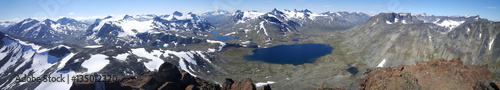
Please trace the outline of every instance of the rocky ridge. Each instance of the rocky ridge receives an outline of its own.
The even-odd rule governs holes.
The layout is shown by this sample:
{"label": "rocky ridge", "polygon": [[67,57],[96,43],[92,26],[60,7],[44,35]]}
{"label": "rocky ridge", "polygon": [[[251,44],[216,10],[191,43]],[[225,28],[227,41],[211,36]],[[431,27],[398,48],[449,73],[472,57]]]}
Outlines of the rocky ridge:
{"label": "rocky ridge", "polygon": [[498,90],[498,86],[497,86],[500,82],[500,80],[494,80],[491,72],[489,71],[487,66],[473,65],[466,65],[459,58],[450,60],[441,59],[437,59],[429,61],[417,63],[416,65],[401,65],[396,67],[382,68],[374,69],[372,72],[372,69],[367,69],[365,73],[368,73],[361,81],[359,90],[383,89],[396,90],[423,89],[422,90],[438,89],[441,90],[460,90],[464,89],[469,90],[473,89],[492,90]]}
{"label": "rocky ridge", "polygon": [[[127,90],[138,89],[155,90],[153,89],[162,90],[179,90],[183,89],[188,90],[256,90],[255,84],[253,82],[250,78],[245,79],[239,82],[236,82],[231,79],[226,79],[226,82],[222,85],[216,84],[206,80],[204,80],[198,77],[195,77],[186,72],[180,72],[178,68],[174,65],[167,62],[161,65],[158,71],[151,71],[145,72],[138,76],[127,76],[117,81],[103,82],[92,82],[94,81],[86,82],[74,82],[70,89],[71,90],[88,90],[111,89],[116,89]],[[262,86],[262,90],[271,90],[269,85]]]}

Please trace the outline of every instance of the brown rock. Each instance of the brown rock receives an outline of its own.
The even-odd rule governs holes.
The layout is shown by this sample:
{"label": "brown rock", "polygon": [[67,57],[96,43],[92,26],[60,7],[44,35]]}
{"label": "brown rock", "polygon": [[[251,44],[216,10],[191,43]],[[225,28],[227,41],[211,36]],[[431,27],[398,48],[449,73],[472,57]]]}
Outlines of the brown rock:
{"label": "brown rock", "polygon": [[424,62],[420,62],[415,65],[402,65],[397,67],[389,68],[381,68],[373,71],[368,74],[365,78],[361,79],[360,86],[360,90],[382,89],[399,90],[418,89],[427,90],[432,89],[445,90],[468,89],[494,89],[495,83],[490,84],[492,79],[492,75],[486,66],[468,65],[464,65],[460,58],[450,60],[438,59]]}
{"label": "brown rock", "polygon": [[121,86],[130,88],[135,89],[141,89],[139,88],[148,89],[155,89],[159,87],[160,87],[161,83],[160,85],[156,80],[152,79],[154,72],[145,72],[136,78],[134,77],[128,76],[122,79],[120,83],[121,85]]}
{"label": "brown rock", "polygon": [[185,90],[200,90],[200,89],[193,85],[190,85],[186,87]]}
{"label": "brown rock", "polygon": [[226,78],[226,80],[223,84],[222,86],[222,90],[231,90],[231,86],[234,82],[232,79]]}
{"label": "brown rock", "polygon": [[197,77],[195,78],[197,83],[200,85],[197,87],[203,90],[220,90],[221,88],[219,84],[215,84],[205,80],[201,79]]}
{"label": "brown rock", "polygon": [[[145,72],[138,76],[126,76],[119,81],[107,82],[94,83],[90,81],[91,82],[74,82],[70,89],[75,90],[92,90],[96,88],[96,86],[104,86],[100,88],[108,89],[129,90],[133,89],[134,90],[153,90],[157,89],[162,90],[177,90],[181,89],[192,90],[200,90],[198,89],[207,90],[219,90],[221,89],[220,85],[212,83],[208,81],[195,77],[191,76],[190,74],[185,72],[181,74],[177,67],[169,63],[163,63],[160,67],[158,72],[150,72],[152,71]],[[250,79],[246,79],[237,85],[236,89],[232,90],[255,90],[255,87]],[[227,84],[228,89],[231,89],[232,83]]]}
{"label": "brown rock", "polygon": [[231,86],[231,90],[256,90],[255,85],[254,85],[252,80],[249,78],[247,78],[239,82],[234,82]]}

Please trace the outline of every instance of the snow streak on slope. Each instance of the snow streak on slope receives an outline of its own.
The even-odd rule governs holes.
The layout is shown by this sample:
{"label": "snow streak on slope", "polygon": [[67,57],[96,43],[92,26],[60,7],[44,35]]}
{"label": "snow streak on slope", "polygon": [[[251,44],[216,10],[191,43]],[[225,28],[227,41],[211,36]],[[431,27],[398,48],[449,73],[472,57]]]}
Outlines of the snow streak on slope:
{"label": "snow streak on slope", "polygon": [[386,59],[383,59],[383,61],[379,63],[377,67],[383,67],[386,61]]}
{"label": "snow streak on slope", "polygon": [[492,45],[495,39],[492,39],[490,43],[489,44],[489,49],[491,52]]}
{"label": "snow streak on slope", "polygon": [[387,24],[393,24],[389,21],[386,21]]}
{"label": "snow streak on slope", "polygon": [[268,34],[264,26],[264,21],[263,21],[261,22],[260,23],[260,29],[263,29],[266,36],[268,36]]}
{"label": "snow streak on slope", "polygon": [[265,85],[274,84],[276,82],[272,81],[269,81],[265,82],[261,82],[255,83],[256,88],[257,87],[261,87]]}

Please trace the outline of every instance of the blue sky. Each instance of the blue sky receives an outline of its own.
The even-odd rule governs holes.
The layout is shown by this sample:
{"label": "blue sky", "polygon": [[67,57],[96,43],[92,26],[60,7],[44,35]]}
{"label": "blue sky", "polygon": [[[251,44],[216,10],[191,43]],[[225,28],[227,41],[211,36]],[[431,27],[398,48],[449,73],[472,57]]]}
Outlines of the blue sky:
{"label": "blue sky", "polygon": [[275,8],[280,9],[287,9],[291,10],[296,9],[300,10],[304,9],[308,9],[314,12],[319,12],[334,11],[363,12],[371,15],[375,15],[381,12],[410,12],[413,14],[426,13],[429,15],[450,16],[459,15],[471,15],[469,16],[479,15],[483,18],[495,21],[500,21],[500,0],[160,0],[105,0],[0,0],[0,21],[12,20],[17,21],[28,18],[45,18],[56,19],[64,16],[79,19],[87,19],[102,18],[109,15],[123,15],[127,14],[131,15],[148,14],[170,14],[175,11],[199,13],[220,9],[232,12],[236,10],[256,10],[262,12],[268,12]]}

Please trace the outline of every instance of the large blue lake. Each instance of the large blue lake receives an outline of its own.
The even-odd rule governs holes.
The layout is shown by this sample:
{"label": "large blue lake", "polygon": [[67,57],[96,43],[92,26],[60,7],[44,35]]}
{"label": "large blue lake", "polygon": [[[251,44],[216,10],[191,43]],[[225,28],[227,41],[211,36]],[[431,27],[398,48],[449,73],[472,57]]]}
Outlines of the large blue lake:
{"label": "large blue lake", "polygon": [[215,37],[212,38],[214,39],[222,41],[226,41],[236,39],[237,40],[240,38],[233,36],[223,36],[219,35]]}
{"label": "large blue lake", "polygon": [[284,45],[280,45],[268,48],[257,49],[252,51],[254,55],[248,55],[244,56],[245,61],[246,60],[257,61],[263,61],[269,63],[285,64],[289,64],[298,65],[306,63],[311,63],[315,61],[318,58],[325,55],[332,53],[333,48],[329,45],[323,44],[317,44],[307,43],[305,44],[300,44]]}

